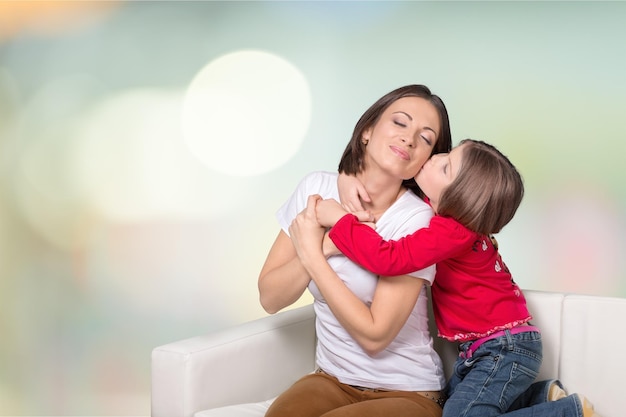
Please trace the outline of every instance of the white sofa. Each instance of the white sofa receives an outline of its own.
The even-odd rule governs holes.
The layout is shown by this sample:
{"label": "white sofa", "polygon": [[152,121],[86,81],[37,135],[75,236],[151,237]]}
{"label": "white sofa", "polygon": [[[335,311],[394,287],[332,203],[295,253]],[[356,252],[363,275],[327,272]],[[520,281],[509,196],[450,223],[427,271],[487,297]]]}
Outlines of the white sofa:
{"label": "white sofa", "polygon": [[[315,335],[313,308],[309,305],[266,317],[211,334],[178,341],[155,348],[152,353],[152,417],[262,417],[269,401],[288,387],[301,376],[314,370]],[[621,348],[626,346],[626,299],[527,290],[525,294],[534,318],[533,323],[541,328],[544,342],[544,359],[538,379],[559,378],[569,392],[581,392],[593,402],[599,415],[603,417],[623,417],[626,413],[626,393],[618,378],[626,374],[626,361]],[[442,357],[448,375],[456,355],[456,346],[435,337],[435,346]],[[215,409],[235,404],[244,404],[235,408]]]}

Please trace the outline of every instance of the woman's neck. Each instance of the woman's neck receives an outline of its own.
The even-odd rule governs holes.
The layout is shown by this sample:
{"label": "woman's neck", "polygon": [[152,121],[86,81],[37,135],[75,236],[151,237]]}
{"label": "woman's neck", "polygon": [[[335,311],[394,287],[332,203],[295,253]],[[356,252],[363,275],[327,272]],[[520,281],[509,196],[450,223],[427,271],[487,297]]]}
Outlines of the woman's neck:
{"label": "woman's neck", "polygon": [[369,211],[374,217],[376,221],[407,189],[402,186],[402,182],[394,178],[391,178],[380,175],[375,175],[371,173],[364,172],[357,175],[367,191],[371,199],[370,203],[363,202],[364,208]]}

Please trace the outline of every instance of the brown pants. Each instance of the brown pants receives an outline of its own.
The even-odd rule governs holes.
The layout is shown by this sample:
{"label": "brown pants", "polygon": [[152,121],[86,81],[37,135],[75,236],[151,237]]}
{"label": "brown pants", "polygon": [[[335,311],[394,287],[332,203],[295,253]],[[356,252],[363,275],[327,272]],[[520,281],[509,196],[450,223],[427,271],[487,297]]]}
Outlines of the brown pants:
{"label": "brown pants", "polygon": [[398,417],[442,417],[442,408],[434,401],[414,392],[404,391],[364,390],[340,383],[336,378],[324,373],[314,373],[306,376],[297,381],[287,390],[277,397],[266,413],[266,417]]}

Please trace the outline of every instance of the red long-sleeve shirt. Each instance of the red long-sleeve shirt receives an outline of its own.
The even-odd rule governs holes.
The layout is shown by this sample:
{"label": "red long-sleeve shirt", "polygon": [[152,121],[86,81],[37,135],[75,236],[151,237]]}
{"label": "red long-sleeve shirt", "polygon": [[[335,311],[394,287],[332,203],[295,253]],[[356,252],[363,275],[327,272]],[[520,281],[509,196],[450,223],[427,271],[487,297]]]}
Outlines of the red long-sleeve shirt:
{"label": "red long-sleeve shirt", "polygon": [[528,322],[531,318],[524,295],[515,282],[489,237],[469,230],[454,219],[437,215],[432,218],[429,227],[421,229],[396,241],[384,241],[373,228],[358,221],[356,216],[350,214],[341,218],[330,232],[330,237],[339,249],[350,259],[378,275],[389,276],[402,275],[435,264],[437,269],[435,281],[432,285],[433,311],[440,336],[452,341],[466,341],[475,339]]}

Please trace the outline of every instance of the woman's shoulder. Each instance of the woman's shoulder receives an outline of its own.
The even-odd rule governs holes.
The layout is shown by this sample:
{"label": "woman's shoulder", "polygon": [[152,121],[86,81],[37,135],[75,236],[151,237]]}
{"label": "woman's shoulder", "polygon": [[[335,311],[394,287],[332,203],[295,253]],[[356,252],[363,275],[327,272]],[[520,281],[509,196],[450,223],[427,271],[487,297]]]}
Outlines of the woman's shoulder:
{"label": "woman's shoulder", "polygon": [[425,200],[421,198],[412,191],[407,189],[403,194],[397,201],[406,204],[408,204],[414,207],[414,209],[421,210],[426,210],[432,212],[432,208]]}
{"label": "woman's shoulder", "polygon": [[397,239],[413,232],[421,228],[428,226],[430,220],[434,214],[431,207],[415,194],[410,191],[406,191],[381,217],[377,223],[377,232],[386,239]]}
{"label": "woman's shoulder", "polygon": [[434,215],[433,209],[430,205],[419,197],[411,190],[407,190],[408,191],[404,192],[389,209],[392,212],[404,212],[410,214],[408,215],[419,213],[426,215],[430,217]]}
{"label": "woman's shoulder", "polygon": [[333,184],[336,188],[337,179],[339,174],[335,172],[323,171],[312,171],[307,174],[302,178],[301,183],[308,184]]}
{"label": "woman's shoulder", "polygon": [[299,192],[307,196],[313,194],[319,194],[324,198],[338,198],[337,183],[338,173],[326,171],[314,171],[305,175],[301,180],[297,188]]}

